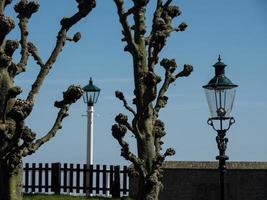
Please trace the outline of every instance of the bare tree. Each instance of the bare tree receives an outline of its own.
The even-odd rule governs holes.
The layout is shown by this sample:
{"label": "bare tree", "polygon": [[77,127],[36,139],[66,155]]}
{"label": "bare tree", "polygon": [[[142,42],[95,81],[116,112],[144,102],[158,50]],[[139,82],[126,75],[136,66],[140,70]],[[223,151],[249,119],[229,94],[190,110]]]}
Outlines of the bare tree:
{"label": "bare tree", "polygon": [[[76,0],[78,6],[78,10],[72,17],[66,17],[61,20],[61,27],[57,35],[57,39],[54,47],[48,59],[44,62],[39,55],[36,46],[32,43],[28,41],[28,36],[29,32],[28,27],[29,20],[34,13],[38,11],[39,5],[36,1],[20,0],[13,6],[19,20],[20,40],[12,40],[6,39],[7,35],[15,28],[15,21],[9,17],[5,16],[5,7],[12,3],[12,0],[0,0],[0,198],[4,200],[22,200],[22,158],[31,154],[38,150],[41,146],[55,136],[58,130],[61,129],[62,120],[67,116],[70,105],[80,98],[83,92],[79,86],[70,86],[63,94],[63,100],[55,102],[54,106],[59,109],[56,119],[51,129],[42,137],[36,140],[36,134],[25,124],[25,120],[30,114],[33,108],[35,100],[39,92],[45,78],[50,71],[53,65],[56,61],[66,42],[71,41],[78,42],[82,34],[78,32],[71,38],[66,35],[71,27],[89,14],[96,5],[96,0]],[[34,57],[33,58],[40,67],[39,72],[28,94],[26,99],[19,99],[15,97],[22,92],[21,87],[14,86],[13,81],[17,75],[25,71],[27,67],[27,63],[30,56]],[[20,48],[20,58],[18,62],[14,61],[13,56],[14,52]]]}
{"label": "bare tree", "polygon": [[[185,64],[182,70],[176,72],[177,65],[174,59],[163,58],[159,64],[164,68],[165,72],[163,83],[159,84],[162,80],[160,76],[154,72],[159,60],[159,55],[166,44],[167,38],[174,32],[184,31],[188,25],[183,22],[176,27],[172,27],[172,21],[181,14],[180,8],[171,4],[173,0],[157,0],[154,12],[152,25],[150,33],[146,34],[147,30],[146,25],[146,10],[150,0],[128,0],[133,6],[125,10],[124,0],[114,0],[122,28],[123,37],[122,41],[126,42],[126,46],[124,50],[130,53],[133,61],[134,81],[134,93],[135,97],[133,101],[135,108],[130,107],[121,91],[116,91],[116,97],[123,102],[124,107],[131,113],[133,119],[129,122],[128,117],[121,113],[115,117],[116,124],[112,126],[112,135],[119,143],[121,147],[121,155],[127,160],[133,163],[134,168],[131,172],[132,175],[137,175],[139,180],[139,191],[137,196],[139,200],[157,200],[162,186],[160,179],[162,175],[161,167],[166,157],[174,155],[175,151],[171,148],[167,149],[165,153],[161,153],[161,147],[163,143],[161,139],[165,135],[164,124],[159,118],[159,112],[167,103],[168,98],[165,94],[172,83],[178,78],[189,76],[193,69],[191,65]],[[124,138],[127,131],[131,132],[136,139],[137,147],[137,155],[131,152],[129,145]],[[133,17],[133,25],[129,25],[129,17]]]}

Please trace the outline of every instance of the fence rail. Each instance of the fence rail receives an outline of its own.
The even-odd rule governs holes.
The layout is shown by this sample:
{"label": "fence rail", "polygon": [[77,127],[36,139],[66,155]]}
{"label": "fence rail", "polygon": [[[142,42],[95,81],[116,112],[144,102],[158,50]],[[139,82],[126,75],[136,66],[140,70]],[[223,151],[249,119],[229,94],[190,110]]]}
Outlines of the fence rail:
{"label": "fence rail", "polygon": [[119,166],[95,165],[65,164],[56,163],[48,164],[39,163],[38,165],[35,163],[30,164],[26,163],[24,167],[24,193],[53,193],[57,194],[64,193],[77,193],[101,195],[111,195],[114,197],[118,197],[128,195],[129,190],[129,186],[128,173],[127,166],[122,166],[122,168]]}

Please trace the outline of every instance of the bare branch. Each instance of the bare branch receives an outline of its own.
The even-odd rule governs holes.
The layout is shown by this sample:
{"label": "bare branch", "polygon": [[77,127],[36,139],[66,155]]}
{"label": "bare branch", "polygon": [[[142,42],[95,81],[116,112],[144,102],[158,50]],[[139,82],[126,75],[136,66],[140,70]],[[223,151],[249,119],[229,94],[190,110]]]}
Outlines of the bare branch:
{"label": "bare branch", "polygon": [[127,16],[130,15],[133,11],[131,8],[126,14],[123,7],[124,1],[122,0],[114,0],[115,3],[117,7],[117,10],[120,22],[122,26],[124,38],[126,40],[129,47],[125,49],[128,50],[132,53],[136,54],[137,52],[137,47],[135,43],[132,35],[130,26],[128,24]]}
{"label": "bare branch", "polygon": [[168,148],[163,155],[159,154],[157,154],[157,155],[154,162],[153,167],[154,171],[157,170],[159,170],[166,158],[166,157],[175,155],[176,152],[175,151],[173,148]]}
{"label": "bare branch", "polygon": [[121,112],[120,114],[119,114],[115,117],[115,121],[119,124],[123,125],[130,131],[135,135],[135,133],[132,127],[128,122],[128,118],[127,116],[122,114]]}
{"label": "bare branch", "polygon": [[21,150],[21,154],[22,156],[26,156],[31,154],[38,150],[43,144],[47,142],[56,135],[57,131],[62,128],[62,122],[64,118],[68,116],[68,112],[69,108],[70,105],[78,100],[82,95],[83,91],[81,87],[72,85],[63,94],[63,100],[61,101],[56,101],[55,104],[56,107],[60,108],[56,119],[53,126],[49,132],[46,135],[32,143],[27,147],[26,147]]}
{"label": "bare branch", "polygon": [[61,108],[58,114],[55,122],[51,130],[43,137],[39,139],[34,143],[23,149],[21,154],[24,156],[30,155],[39,149],[43,144],[47,142],[56,135],[57,131],[62,128],[61,124],[63,120],[67,115],[68,117],[68,111],[69,107],[70,106],[66,105],[62,108]]}
{"label": "bare branch", "polygon": [[41,68],[44,67],[44,64],[40,56],[39,55],[38,51],[36,47],[33,43],[29,42],[28,45],[28,50],[29,52],[37,63]]}
{"label": "bare branch", "polygon": [[165,159],[167,156],[171,156],[175,155],[175,150],[173,148],[169,148],[165,151],[164,155]]}
{"label": "bare branch", "polygon": [[81,39],[81,34],[82,33],[78,32],[72,37],[74,38],[67,37],[68,42],[69,41],[72,41],[76,43],[77,42]]}
{"label": "bare branch", "polygon": [[183,22],[177,27],[179,28],[174,29],[176,32],[181,31],[181,32],[185,31],[185,29],[189,26],[184,22]]}
{"label": "bare branch", "polygon": [[167,0],[165,4],[164,5],[165,8],[171,4],[172,0]]}
{"label": "bare branch", "polygon": [[139,173],[140,176],[145,177],[146,177],[147,173],[146,169],[144,167],[144,161],[139,158],[131,152],[129,148],[129,144],[124,140],[121,138],[122,139],[118,139],[118,141],[121,147],[121,156],[125,158],[127,160],[131,161],[133,163],[134,167]]}
{"label": "bare branch", "polygon": [[165,79],[163,84],[159,92],[156,103],[155,108],[156,113],[158,113],[161,108],[164,107],[167,102],[167,100],[165,96],[164,96],[170,84],[174,82],[177,78],[181,77],[185,77],[190,75],[193,70],[193,69],[192,65],[186,64],[184,65],[184,69],[180,72],[178,73],[174,76],[173,74],[176,69],[177,66],[175,61],[174,59],[168,60],[170,59],[163,59],[160,64],[165,68]]}
{"label": "bare branch", "polygon": [[5,48],[4,50],[6,55],[10,57],[12,57],[12,56],[16,49],[18,49],[19,45],[19,41],[17,40],[6,40],[5,43]]}
{"label": "bare branch", "polygon": [[6,0],[0,0],[0,15],[4,15],[5,1]]}
{"label": "bare branch", "polygon": [[76,13],[71,17],[67,18],[67,17],[62,19],[61,21],[62,29],[66,29],[67,32],[74,24],[75,24],[83,18],[87,16],[92,10],[96,5],[96,0],[76,0],[76,1],[78,4],[78,12]]}
{"label": "bare branch", "polygon": [[154,173],[160,172],[160,169],[167,156],[171,156],[175,155],[176,152],[175,151],[173,148],[168,148],[163,155],[162,155],[158,153],[154,161],[153,165],[153,169]]}
{"label": "bare branch", "polygon": [[22,92],[22,89],[20,87],[16,86],[9,88],[7,92],[6,96],[4,100],[3,111],[1,118],[4,124],[6,119],[6,115],[7,107],[10,99],[11,100],[13,98],[14,98]]}
{"label": "bare branch", "polygon": [[71,17],[69,18],[63,18],[61,21],[61,26],[62,26],[59,32],[58,31],[57,40],[55,46],[50,56],[44,65],[41,69],[35,81],[32,86],[32,88],[28,95],[27,100],[27,101],[34,102],[37,95],[45,78],[54,64],[63,48],[67,39],[67,31],[75,24],[90,13],[95,6],[96,4],[95,0],[89,0],[89,2],[84,0],[80,0],[82,1],[76,1],[79,3],[78,6],[79,11]]}
{"label": "bare branch", "polygon": [[148,50],[148,65],[151,71],[152,69],[153,71],[154,66],[157,62],[157,56],[159,52],[159,49],[155,44],[153,40],[155,36],[157,30],[157,26],[158,26],[161,14],[163,10],[162,4],[162,0],[157,0],[157,4],[156,8],[154,12],[152,25],[152,29],[149,37],[150,39],[150,40],[147,44],[149,45]]}
{"label": "bare branch", "polygon": [[64,45],[66,38],[66,31],[65,29],[61,29],[58,35],[57,39],[56,46],[53,51],[49,59],[43,67],[41,68],[39,73],[37,77],[32,86],[32,88],[28,95],[27,100],[28,101],[34,102],[37,95],[42,85],[45,78],[49,72],[52,66],[56,60],[62,49]]}
{"label": "bare branch", "polygon": [[17,65],[17,70],[15,75],[19,74],[20,73],[25,71],[25,68],[27,64],[28,60],[29,52],[28,54],[27,43],[28,29],[27,31],[28,19],[26,18],[21,18],[20,21],[19,25],[21,32],[21,38],[20,42],[21,46],[21,53],[20,51],[21,57],[20,61]]}
{"label": "bare branch", "polygon": [[18,64],[17,65],[16,74],[13,75],[15,75],[20,74],[18,73],[24,72],[27,64],[29,55],[27,42],[28,34],[28,21],[31,17],[33,13],[37,12],[39,8],[39,4],[36,2],[35,1],[29,2],[21,0],[18,4],[16,4],[14,8],[15,10],[18,14],[19,21],[19,25],[21,36],[20,42],[21,48],[21,53],[20,51],[21,57],[21,58]]}
{"label": "bare branch", "polygon": [[121,147],[121,156],[122,156],[127,160],[131,161],[134,165],[135,169],[137,169],[139,173],[140,176],[141,174],[144,178],[145,177],[147,173],[144,167],[144,161],[139,158],[130,151],[129,146],[129,145],[123,138],[125,135],[127,131],[127,129],[124,125],[114,124],[112,127],[112,134],[115,139],[117,139],[117,140]]}
{"label": "bare branch", "polygon": [[192,65],[186,64],[185,63],[184,68],[182,71],[175,75],[175,79],[179,78],[180,77],[186,77],[190,75],[193,70],[193,69]]}
{"label": "bare branch", "polygon": [[128,104],[122,92],[118,91],[116,91],[115,94],[116,97],[123,102],[124,107],[129,111],[130,111],[135,117],[136,113]]}
{"label": "bare branch", "polygon": [[158,113],[160,109],[166,105],[168,98],[167,98],[164,96],[169,87],[170,84],[174,81],[172,77],[172,74],[175,70],[177,66],[175,60],[173,59],[171,60],[167,59],[163,59],[160,63],[165,69],[165,77],[164,82],[161,87],[159,91],[156,103],[154,108],[156,113]]}
{"label": "bare branch", "polygon": [[172,23],[173,19],[181,14],[180,8],[176,6],[172,6],[169,4],[173,1],[169,0],[163,5],[162,6],[162,1],[158,1],[158,3],[155,12],[154,11],[153,24],[152,29],[149,37],[147,38],[150,38],[148,44],[147,42],[148,48],[148,65],[150,70],[153,70],[154,66],[158,63],[158,56],[166,44],[167,39],[170,35],[172,32],[177,31],[176,32],[185,30],[187,26],[184,22],[180,24],[177,28],[172,28]]}
{"label": "bare branch", "polygon": [[160,154],[160,152],[162,149],[161,147],[163,143],[161,140],[163,136],[164,137],[166,135],[164,122],[158,119],[156,119],[154,125],[153,130],[153,134],[155,139],[154,144],[155,142],[154,146],[155,145],[156,154]]}
{"label": "bare branch", "polygon": [[128,11],[124,13],[125,17],[130,15],[133,14],[133,13],[135,9],[135,7],[131,7],[133,8],[128,9]]}
{"label": "bare branch", "polygon": [[0,13],[0,45],[1,47],[7,34],[15,27],[15,23],[14,20],[13,20],[9,17],[7,17],[2,14],[2,16]]}

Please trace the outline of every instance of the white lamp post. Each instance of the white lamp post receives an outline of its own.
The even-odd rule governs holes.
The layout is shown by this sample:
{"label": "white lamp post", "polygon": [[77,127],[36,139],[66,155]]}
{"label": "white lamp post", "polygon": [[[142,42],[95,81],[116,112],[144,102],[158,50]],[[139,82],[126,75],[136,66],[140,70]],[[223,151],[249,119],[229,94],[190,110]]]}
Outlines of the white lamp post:
{"label": "white lamp post", "polygon": [[93,84],[92,78],[90,78],[89,84],[84,87],[83,88],[84,92],[83,99],[85,104],[86,102],[87,106],[87,147],[86,164],[88,165],[92,165],[93,163],[93,117],[94,111],[93,107],[96,102],[97,102],[100,92],[100,88],[94,85]]}

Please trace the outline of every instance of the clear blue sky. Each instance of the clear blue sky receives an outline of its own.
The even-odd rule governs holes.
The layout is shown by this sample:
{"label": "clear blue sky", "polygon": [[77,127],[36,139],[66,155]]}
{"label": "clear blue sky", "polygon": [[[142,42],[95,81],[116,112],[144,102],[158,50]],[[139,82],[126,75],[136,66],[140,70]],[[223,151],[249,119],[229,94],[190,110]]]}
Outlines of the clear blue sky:
{"label": "clear blue sky", "polygon": [[[236,122],[229,132],[229,142],[227,152],[231,160],[244,161],[267,161],[267,95],[266,90],[267,78],[267,2],[263,0],[226,0],[222,1],[206,0],[197,1],[193,0],[174,0],[173,2],[181,7],[183,14],[175,21],[177,25],[184,20],[190,25],[185,32],[173,34],[160,57],[175,58],[179,66],[190,62],[194,67],[194,71],[190,77],[178,80],[170,89],[167,95],[170,97],[166,109],[161,112],[160,118],[165,121],[167,133],[164,139],[165,144],[163,148],[174,147],[177,153],[171,160],[214,160],[218,153],[215,138],[215,133],[206,123],[209,113],[204,93],[201,86],[207,83],[214,73],[212,66],[217,60],[217,55],[221,54],[223,62],[228,65],[226,72],[229,78],[235,83],[239,85],[233,111]],[[97,0],[97,7],[89,16],[71,30],[71,35],[78,31],[82,32],[82,39],[78,44],[68,43],[47,79],[38,98],[33,112],[27,122],[34,131],[40,136],[49,130],[56,116],[57,109],[53,107],[53,102],[62,97],[62,93],[72,83],[84,85],[88,83],[89,77],[93,77],[95,85],[102,89],[99,101],[95,107],[95,163],[106,164],[121,164],[126,163],[120,156],[120,148],[116,141],[112,138],[110,129],[117,113],[122,112],[126,113],[121,104],[114,96],[115,90],[122,90],[130,102],[132,97],[133,83],[131,58],[128,54],[123,52],[124,45],[121,41],[121,30],[115,6],[112,0]],[[86,106],[81,99],[70,110],[71,115],[63,122],[63,128],[57,136],[43,147],[34,155],[26,158],[25,162],[65,162],[84,163],[86,148],[86,117],[82,116],[86,111]],[[30,38],[38,47],[43,59],[47,58],[54,45],[56,33],[59,29],[59,20],[64,16],[69,16],[77,10],[75,0],[40,0],[40,11],[30,20]],[[26,72],[18,77],[15,83],[22,86],[26,95],[38,70],[34,62],[30,61]],[[152,5],[148,10],[147,20],[151,22]],[[10,37],[18,37],[16,30]],[[133,138],[129,137],[132,146],[134,147]],[[13,10],[9,10],[9,14],[14,16]]]}

